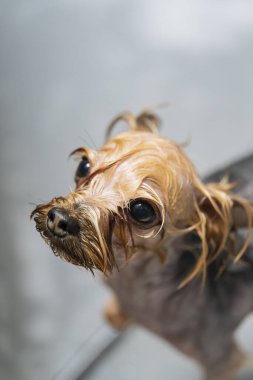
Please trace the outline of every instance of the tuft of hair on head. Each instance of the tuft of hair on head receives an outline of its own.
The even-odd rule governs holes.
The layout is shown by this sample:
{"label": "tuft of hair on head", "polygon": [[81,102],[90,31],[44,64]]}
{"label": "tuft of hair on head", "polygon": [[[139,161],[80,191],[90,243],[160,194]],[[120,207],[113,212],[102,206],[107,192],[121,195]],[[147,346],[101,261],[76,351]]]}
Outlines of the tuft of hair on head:
{"label": "tuft of hair on head", "polygon": [[120,122],[125,122],[131,131],[141,131],[153,133],[157,135],[161,124],[161,120],[154,112],[155,109],[163,107],[168,105],[167,103],[163,103],[151,108],[145,109],[139,114],[136,116],[130,112],[123,112],[118,115],[112,120],[107,129],[105,141],[109,139],[116,125]]}

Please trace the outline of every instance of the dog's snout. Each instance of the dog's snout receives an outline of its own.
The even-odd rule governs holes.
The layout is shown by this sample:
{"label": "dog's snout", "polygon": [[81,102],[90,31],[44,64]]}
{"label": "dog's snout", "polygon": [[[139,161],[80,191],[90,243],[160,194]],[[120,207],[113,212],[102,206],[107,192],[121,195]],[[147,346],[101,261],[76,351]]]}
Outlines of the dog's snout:
{"label": "dog's snout", "polygon": [[47,215],[47,226],[51,233],[58,237],[65,237],[68,235],[77,235],[80,230],[79,224],[78,223],[74,218],[70,217],[66,211],[60,208],[53,207],[55,208],[50,209]]}

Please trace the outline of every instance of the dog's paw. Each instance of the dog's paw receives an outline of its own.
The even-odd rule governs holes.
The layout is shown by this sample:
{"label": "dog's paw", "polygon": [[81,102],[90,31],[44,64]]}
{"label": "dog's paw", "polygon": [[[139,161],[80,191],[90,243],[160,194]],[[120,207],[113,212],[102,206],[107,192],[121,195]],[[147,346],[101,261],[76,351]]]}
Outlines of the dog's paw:
{"label": "dog's paw", "polygon": [[116,297],[114,295],[108,302],[104,310],[104,315],[106,320],[116,329],[122,331],[126,329],[130,324],[130,319],[125,316],[121,309]]}

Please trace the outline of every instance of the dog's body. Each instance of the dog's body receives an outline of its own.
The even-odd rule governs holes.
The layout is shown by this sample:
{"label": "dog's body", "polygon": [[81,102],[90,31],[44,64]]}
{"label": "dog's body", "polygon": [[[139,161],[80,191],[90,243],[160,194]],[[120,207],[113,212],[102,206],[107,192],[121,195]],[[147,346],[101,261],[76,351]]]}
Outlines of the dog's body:
{"label": "dog's body", "polygon": [[119,304],[116,316],[113,308],[107,310],[108,318],[119,327],[123,324],[122,315],[158,334],[184,353],[199,361],[206,370],[208,379],[231,379],[234,372],[244,361],[244,356],[235,345],[233,335],[235,330],[246,315],[253,310],[253,262],[252,255],[253,249],[251,245],[245,255],[248,264],[233,264],[225,270],[221,277],[217,280],[219,268],[215,263],[208,268],[206,281],[203,290],[201,284],[201,279],[195,279],[182,289],[178,289],[180,282],[188,272],[195,264],[194,253],[200,252],[199,242],[196,242],[196,236],[191,234],[183,238],[173,247],[173,243],[169,248],[170,256],[162,267],[158,258],[154,258],[152,252],[141,252],[124,268],[120,272],[115,271],[108,281],[109,285],[115,293]]}
{"label": "dog's body", "polygon": [[[106,310],[106,317],[117,327],[122,328],[133,322],[140,324],[161,336],[186,354],[194,358],[203,366],[208,380],[232,380],[238,368],[243,365],[245,358],[234,341],[233,335],[235,330],[245,316],[253,310],[253,248],[250,237],[253,215],[252,203],[230,192],[230,185],[224,183],[205,185],[199,180],[193,167],[177,145],[154,134],[157,121],[156,117],[148,112],[135,119],[132,115],[125,114],[119,118],[127,120],[132,131],[108,142],[99,153],[83,148],[75,151],[83,157],[76,174],[77,190],[65,198],[56,198],[48,204],[38,206],[34,212],[37,228],[56,253],[66,260],[89,269],[101,269],[106,275],[106,281],[116,294]],[[247,181],[239,191],[253,195],[253,182]]]}

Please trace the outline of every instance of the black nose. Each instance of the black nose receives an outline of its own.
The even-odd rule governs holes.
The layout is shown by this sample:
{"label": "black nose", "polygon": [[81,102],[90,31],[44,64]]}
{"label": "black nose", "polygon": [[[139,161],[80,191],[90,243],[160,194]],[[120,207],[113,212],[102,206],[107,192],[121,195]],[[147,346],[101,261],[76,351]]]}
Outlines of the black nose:
{"label": "black nose", "polygon": [[50,209],[47,215],[47,226],[51,233],[58,237],[65,237],[68,235],[77,235],[80,230],[80,228],[78,222],[74,219],[70,217],[66,211],[60,208],[54,208]]}

